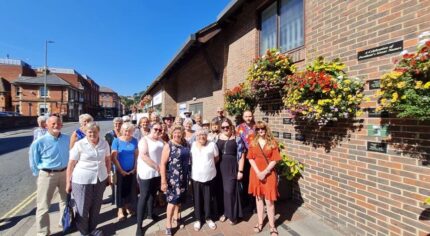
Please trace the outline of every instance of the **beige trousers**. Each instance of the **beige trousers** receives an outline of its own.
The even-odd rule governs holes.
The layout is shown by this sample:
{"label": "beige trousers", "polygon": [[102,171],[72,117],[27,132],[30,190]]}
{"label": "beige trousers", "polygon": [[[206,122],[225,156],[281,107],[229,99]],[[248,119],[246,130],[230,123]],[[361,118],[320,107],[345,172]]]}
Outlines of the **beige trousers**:
{"label": "beige trousers", "polygon": [[49,208],[51,204],[52,199],[56,189],[58,188],[58,192],[60,196],[60,200],[59,204],[61,217],[65,207],[67,197],[66,188],[66,171],[49,173],[44,171],[40,171],[37,181],[37,198],[36,203],[37,205],[36,214],[37,236],[45,236],[50,234],[50,230],[49,228],[50,224],[49,217]]}

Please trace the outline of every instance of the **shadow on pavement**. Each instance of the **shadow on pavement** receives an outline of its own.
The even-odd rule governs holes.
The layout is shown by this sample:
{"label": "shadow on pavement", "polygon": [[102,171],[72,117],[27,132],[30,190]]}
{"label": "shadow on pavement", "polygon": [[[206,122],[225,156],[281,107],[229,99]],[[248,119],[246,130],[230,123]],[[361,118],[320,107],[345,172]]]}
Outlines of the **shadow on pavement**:
{"label": "shadow on pavement", "polygon": [[6,224],[0,226],[0,232],[3,231],[4,231],[13,227],[22,220],[30,216],[35,215],[36,210],[35,206],[34,208],[25,214],[17,216],[9,217],[11,218],[6,218],[1,220],[0,223],[7,222]]}
{"label": "shadow on pavement", "polygon": [[32,135],[28,136],[17,137],[5,138],[0,138],[0,155],[6,154],[14,151],[22,149],[27,147],[32,143],[33,137]]}

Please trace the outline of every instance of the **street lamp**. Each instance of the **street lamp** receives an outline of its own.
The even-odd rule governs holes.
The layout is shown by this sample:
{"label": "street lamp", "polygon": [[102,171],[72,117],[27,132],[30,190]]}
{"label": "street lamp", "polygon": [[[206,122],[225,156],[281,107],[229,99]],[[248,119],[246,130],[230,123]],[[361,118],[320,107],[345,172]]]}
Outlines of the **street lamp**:
{"label": "street lamp", "polygon": [[43,114],[45,115],[47,111],[47,105],[46,101],[47,95],[47,64],[48,48],[48,43],[54,43],[54,41],[46,40],[45,43],[45,70],[44,87],[44,109],[45,113]]}

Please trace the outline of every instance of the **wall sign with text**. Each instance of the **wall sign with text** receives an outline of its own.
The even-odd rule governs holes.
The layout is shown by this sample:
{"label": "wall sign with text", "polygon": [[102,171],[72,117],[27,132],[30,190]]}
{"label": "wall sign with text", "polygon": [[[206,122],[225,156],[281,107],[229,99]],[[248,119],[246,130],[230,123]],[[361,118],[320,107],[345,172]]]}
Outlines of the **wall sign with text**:
{"label": "wall sign with text", "polygon": [[369,151],[383,153],[387,153],[387,143],[373,142],[369,142],[371,141],[367,142],[367,150]]}
{"label": "wall sign with text", "polygon": [[399,41],[398,41],[387,44],[377,47],[364,50],[357,53],[357,60],[363,60],[380,56],[397,52],[401,52],[403,49],[403,40]]}

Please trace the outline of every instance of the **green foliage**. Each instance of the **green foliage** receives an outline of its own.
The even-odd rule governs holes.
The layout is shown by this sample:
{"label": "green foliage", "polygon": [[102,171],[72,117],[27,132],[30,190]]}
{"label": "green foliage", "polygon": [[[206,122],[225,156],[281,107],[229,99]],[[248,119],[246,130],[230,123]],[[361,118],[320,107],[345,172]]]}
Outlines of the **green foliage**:
{"label": "green foliage", "polygon": [[427,197],[424,201],[425,206],[426,205],[430,205],[430,197]]}
{"label": "green foliage", "polygon": [[287,180],[291,180],[298,176],[300,176],[302,171],[304,171],[304,165],[300,162],[297,160],[295,160],[288,156],[283,150],[285,149],[284,145],[280,143],[279,148],[281,151],[282,160],[277,164],[276,168],[279,175],[287,179]]}
{"label": "green foliage", "polygon": [[256,103],[255,99],[251,94],[249,87],[247,83],[243,84],[240,84],[232,89],[231,90],[227,89],[225,93],[225,108],[229,114],[229,115],[234,116],[241,116],[245,110],[249,110],[253,111]]}

